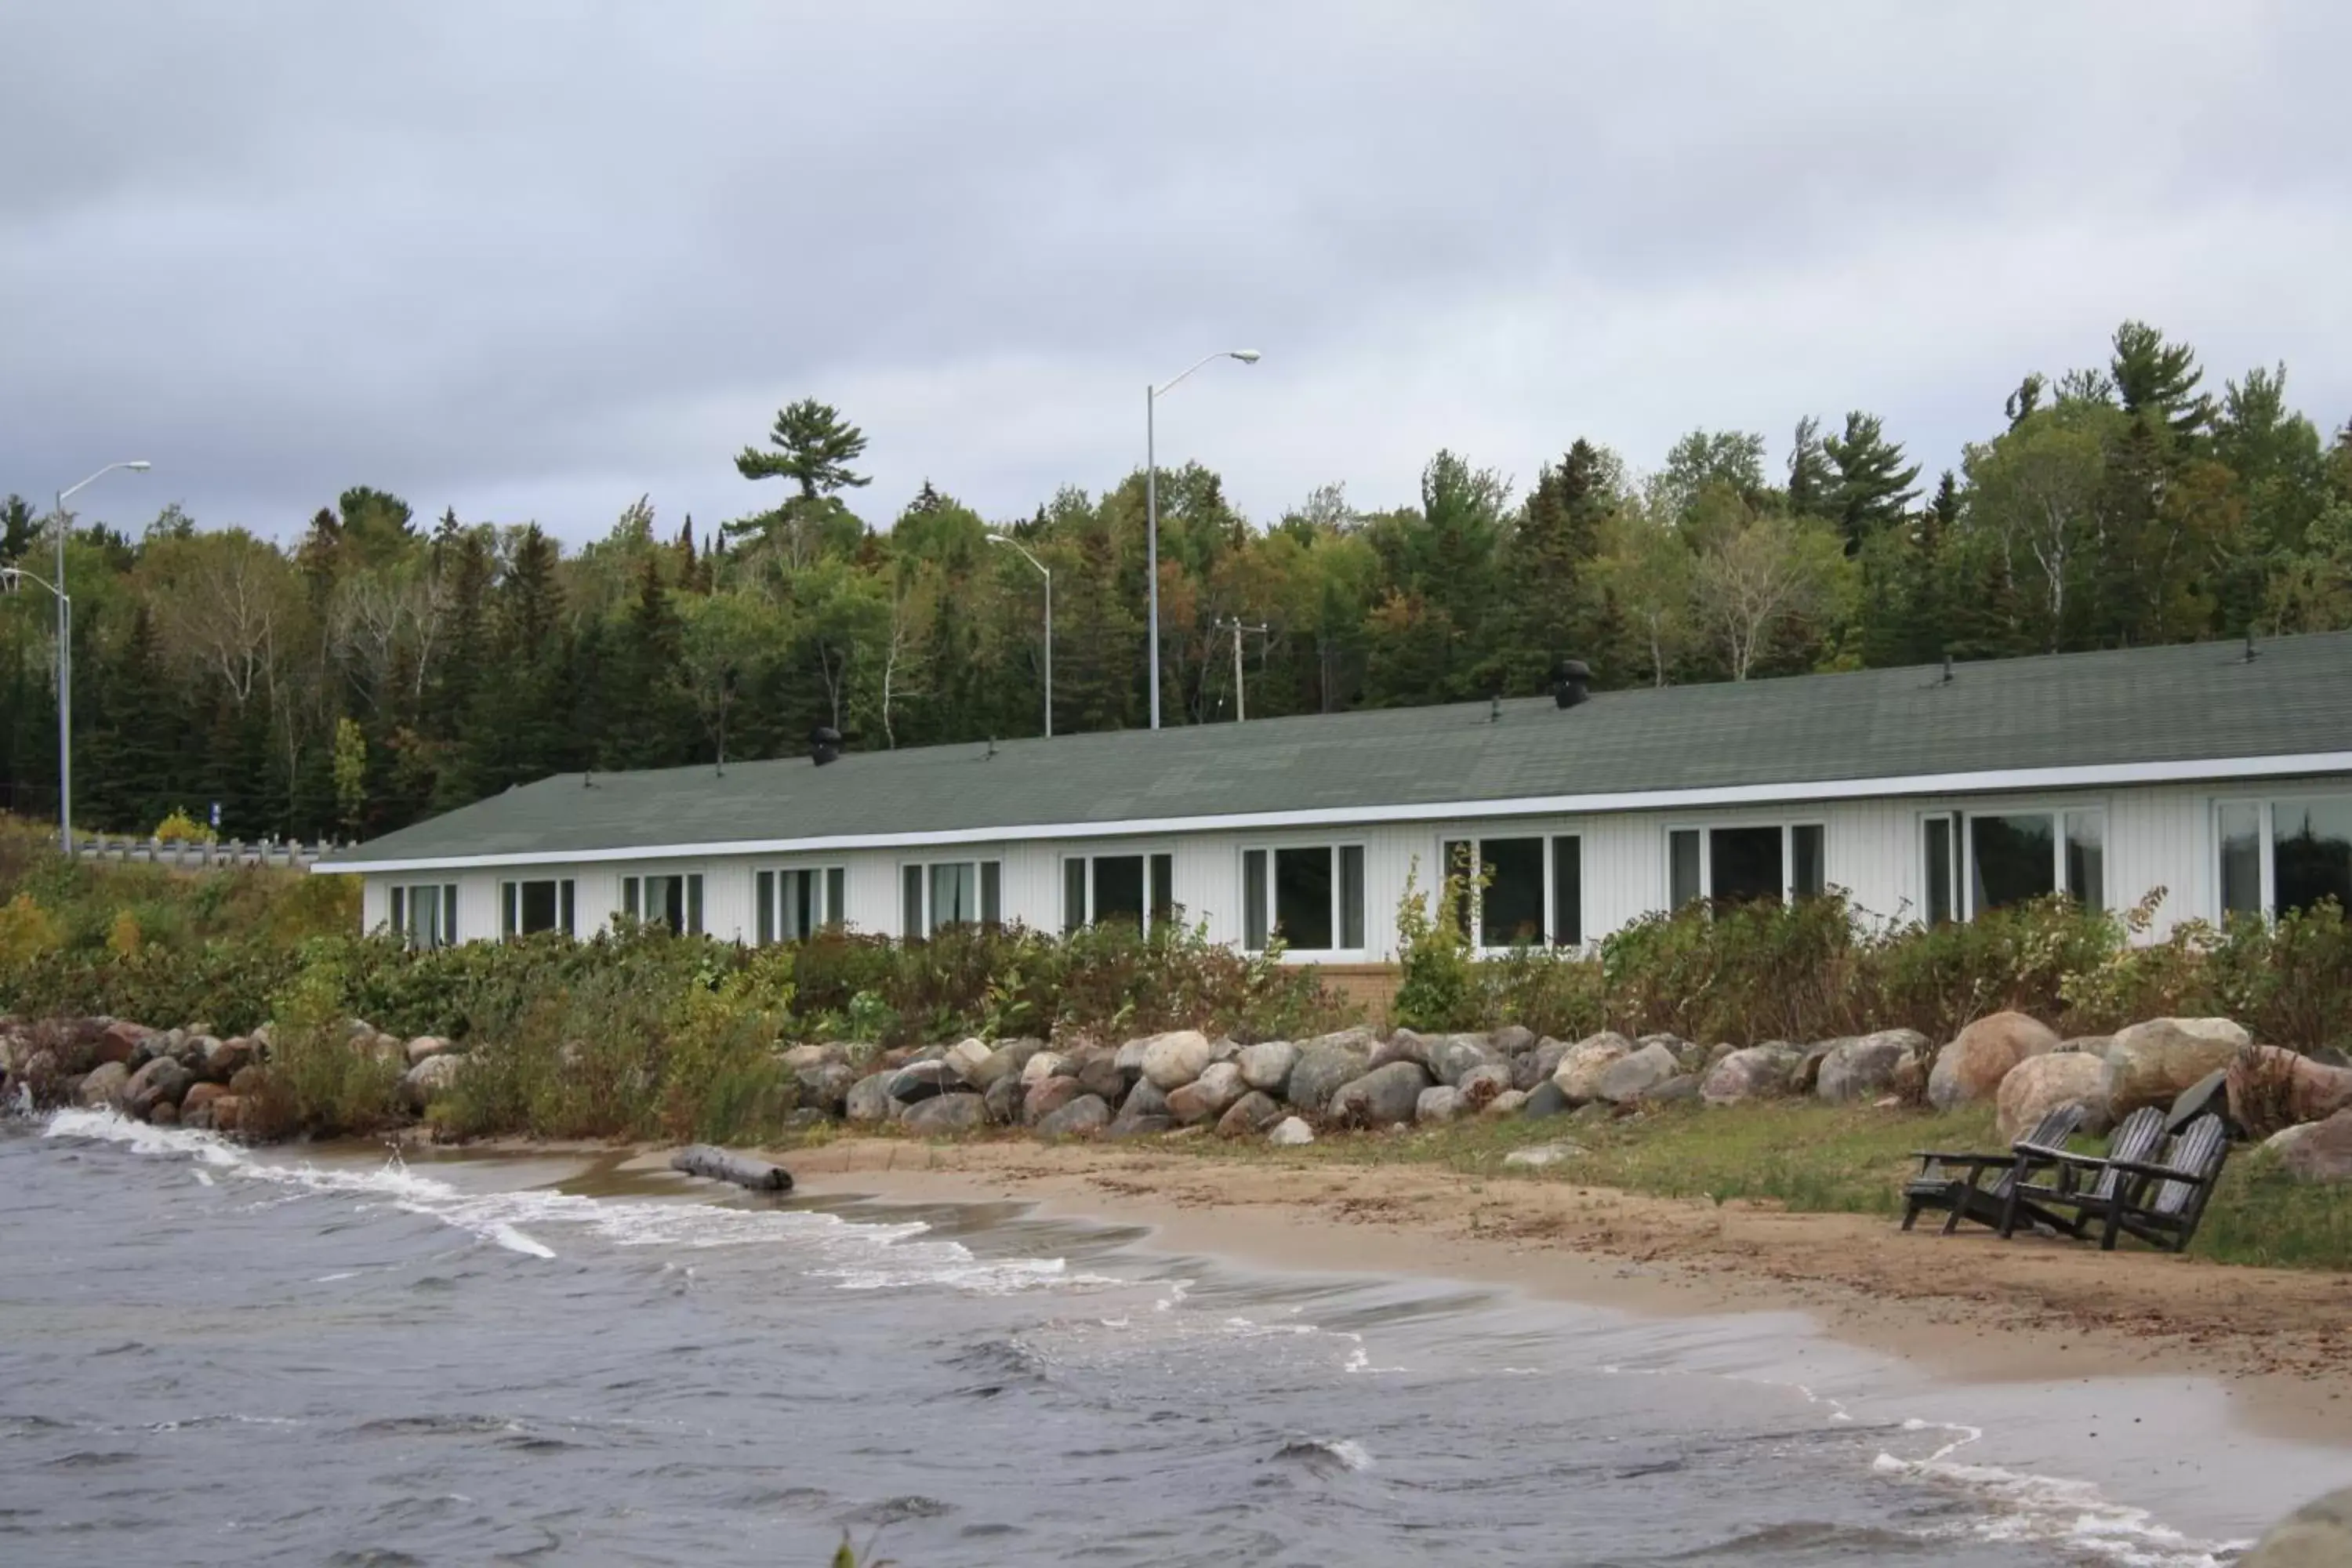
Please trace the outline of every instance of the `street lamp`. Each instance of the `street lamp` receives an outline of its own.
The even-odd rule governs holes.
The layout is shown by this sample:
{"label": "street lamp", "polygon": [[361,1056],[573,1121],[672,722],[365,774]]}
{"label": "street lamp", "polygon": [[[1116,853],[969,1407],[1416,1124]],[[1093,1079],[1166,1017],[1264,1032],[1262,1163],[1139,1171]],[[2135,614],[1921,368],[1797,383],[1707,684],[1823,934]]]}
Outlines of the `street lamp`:
{"label": "street lamp", "polygon": [[152,466],[144,459],[111,463],[56,494],[57,552],[56,583],[47,584],[58,601],[58,673],[60,846],[67,856],[74,854],[70,823],[70,600],[66,588],[66,548],[68,527],[64,506],[68,499],[108,474],[120,469],[144,472]]}
{"label": "street lamp", "polygon": [[1147,387],[1147,565],[1149,583],[1150,728],[1160,729],[1160,679],[1159,590],[1157,566],[1156,439],[1156,400],[1198,370],[1217,358],[1231,358],[1245,364],[1255,363],[1262,357],[1257,350],[1244,349],[1211,353],[1163,384]]}
{"label": "street lamp", "polygon": [[1044,667],[1045,738],[1053,737],[1053,666],[1052,572],[1034,554],[1008,535],[992,533],[987,535],[992,542],[1012,547],[1042,574],[1044,580]]}

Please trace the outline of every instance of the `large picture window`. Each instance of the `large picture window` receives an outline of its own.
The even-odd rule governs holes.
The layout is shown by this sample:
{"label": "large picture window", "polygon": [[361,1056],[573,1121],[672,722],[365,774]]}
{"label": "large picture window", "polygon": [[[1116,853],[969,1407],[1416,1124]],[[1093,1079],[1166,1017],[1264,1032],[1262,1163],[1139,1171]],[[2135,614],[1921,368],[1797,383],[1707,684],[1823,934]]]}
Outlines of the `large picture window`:
{"label": "large picture window", "polygon": [[2091,910],[2105,909],[2104,846],[2105,813],[2095,808],[2076,810],[1969,815],[1966,819],[1969,862],[1969,913],[1973,914],[2006,907],[2063,890]]}
{"label": "large picture window", "polygon": [[574,880],[570,879],[507,880],[501,884],[501,935],[509,937],[551,931],[574,934]]}
{"label": "large picture window", "polygon": [[754,878],[755,929],[758,944],[803,942],[826,926],[845,921],[846,871],[844,867],[759,871]]}
{"label": "large picture window", "polygon": [[1491,950],[1530,945],[1579,946],[1581,942],[1580,839],[1572,834],[1550,837],[1533,836],[1446,841],[1441,848],[1446,874],[1466,876],[1468,908],[1453,910],[1454,919],[1476,933],[1478,945]]}
{"label": "large picture window", "polygon": [[1002,863],[993,859],[908,863],[902,868],[902,929],[906,938],[927,938],[950,924],[996,924],[1002,921]]}
{"label": "large picture window", "polygon": [[2308,909],[2328,898],[2352,912],[2352,794],[2223,804],[2216,810],[2221,907],[2223,914],[2281,913]]}
{"label": "large picture window", "polygon": [[1346,845],[1248,849],[1243,858],[1244,947],[1262,952],[1276,936],[1289,949],[1305,952],[1357,952],[1365,947],[1365,865],[1363,846]]}
{"label": "large picture window", "polygon": [[703,931],[703,876],[695,873],[626,877],[622,879],[622,914],[650,925],[663,925],[673,934],[701,934]]}
{"label": "large picture window", "polygon": [[427,951],[453,944],[457,941],[457,889],[455,884],[421,884],[392,887],[389,926],[414,951]]}
{"label": "large picture window", "polygon": [[1821,896],[1826,889],[1825,827],[1820,823],[1795,823],[1671,829],[1668,836],[1669,906],[1677,909],[1702,898],[1721,905],[1756,901],[1778,902]]}
{"label": "large picture window", "polygon": [[1093,923],[1121,921],[1149,931],[1174,918],[1171,853],[1072,856],[1063,861],[1063,931],[1067,934]]}

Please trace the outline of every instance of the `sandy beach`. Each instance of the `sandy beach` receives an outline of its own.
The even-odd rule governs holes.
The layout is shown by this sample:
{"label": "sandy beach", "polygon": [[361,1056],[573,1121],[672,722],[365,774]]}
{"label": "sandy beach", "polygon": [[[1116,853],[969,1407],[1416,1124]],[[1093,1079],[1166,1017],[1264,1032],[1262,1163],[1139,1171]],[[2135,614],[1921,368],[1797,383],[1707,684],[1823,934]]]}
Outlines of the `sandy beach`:
{"label": "sandy beach", "polygon": [[2045,1383],[2114,1377],[2210,1378],[2223,1390],[2235,1420],[2271,1437],[2352,1446],[2352,1276],[2215,1265],[2137,1250],[2105,1254],[2078,1243],[1902,1230],[1881,1216],[1790,1214],[1758,1205],[1658,1199],[1547,1177],[1485,1179],[1425,1166],[1222,1159],[1210,1152],[1003,1142],[933,1145],[867,1138],[782,1154],[803,1194],[906,1201],[1019,1201],[1042,1215],[1149,1226],[1154,1247],[1210,1254],[1279,1269],[1447,1278],[1637,1313],[1665,1316],[1798,1310],[1839,1341],[1901,1358],[1940,1378],[1989,1383]]}

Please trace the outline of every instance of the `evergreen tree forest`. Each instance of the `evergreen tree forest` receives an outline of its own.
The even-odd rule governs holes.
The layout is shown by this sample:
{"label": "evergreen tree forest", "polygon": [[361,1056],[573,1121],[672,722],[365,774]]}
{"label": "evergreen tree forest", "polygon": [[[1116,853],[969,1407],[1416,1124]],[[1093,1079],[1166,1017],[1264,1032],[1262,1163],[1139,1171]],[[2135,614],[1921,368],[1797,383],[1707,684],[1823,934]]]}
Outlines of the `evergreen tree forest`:
{"label": "evergreen tree forest", "polygon": [[[557,771],[635,769],[796,753],[820,724],[863,750],[1037,734],[1043,723],[1042,579],[1006,535],[1054,573],[1055,732],[1139,726],[1147,718],[1144,475],[1133,472],[1101,493],[1066,487],[1024,517],[988,521],[929,482],[898,510],[853,508],[866,438],[846,413],[807,398],[739,455],[746,511],[713,529],[631,504],[602,538],[569,553],[541,527],[425,513],[382,489],[352,488],[279,542],[166,510],[138,535],[0,501],[0,560],[47,575],[56,527],[66,526],[73,595],[76,820],[84,830],[145,833],[177,808],[202,819],[216,801],[222,836],[369,837]],[[1603,689],[2352,626],[2352,423],[2324,429],[2291,405],[2283,365],[2211,385],[2190,348],[2128,321],[2102,367],[2024,376],[1954,470],[1930,478],[1876,415],[1798,418],[1775,465],[1762,433],[1693,430],[1646,471],[1571,431],[1524,489],[1475,457],[1441,449],[1423,466],[1417,505],[1362,512],[1333,484],[1274,521],[1240,516],[1212,470],[1192,464],[1160,473],[1161,695],[1169,724],[1231,721],[1236,635],[1252,717],[1540,693],[1558,658],[1583,658]],[[55,815],[53,604],[29,586],[0,598],[0,807]]]}

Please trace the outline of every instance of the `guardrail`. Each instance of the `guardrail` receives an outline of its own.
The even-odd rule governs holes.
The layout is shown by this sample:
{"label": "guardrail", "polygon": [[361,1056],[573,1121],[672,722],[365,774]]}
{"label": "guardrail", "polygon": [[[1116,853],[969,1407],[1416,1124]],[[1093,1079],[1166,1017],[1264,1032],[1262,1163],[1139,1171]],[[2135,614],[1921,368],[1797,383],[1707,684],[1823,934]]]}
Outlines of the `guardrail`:
{"label": "guardrail", "polygon": [[76,841],[75,853],[79,858],[130,863],[144,863],[187,869],[252,866],[290,868],[306,868],[339,846],[331,841],[258,841],[249,844],[240,840],[215,842],[118,838],[98,836]]}

